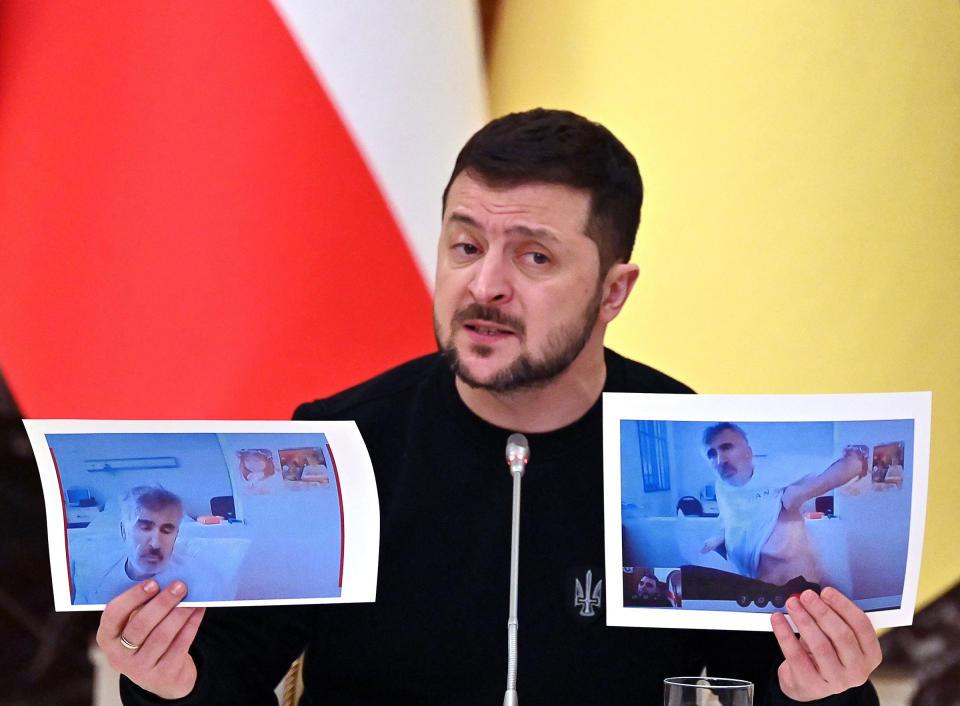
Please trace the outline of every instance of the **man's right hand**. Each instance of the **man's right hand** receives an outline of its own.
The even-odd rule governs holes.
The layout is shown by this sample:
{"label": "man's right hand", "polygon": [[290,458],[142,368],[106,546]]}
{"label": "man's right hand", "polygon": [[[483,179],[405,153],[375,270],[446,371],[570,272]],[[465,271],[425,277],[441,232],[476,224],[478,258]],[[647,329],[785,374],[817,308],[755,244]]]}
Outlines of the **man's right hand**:
{"label": "man's right hand", "polygon": [[[118,595],[106,605],[97,634],[97,643],[107,656],[110,664],[142,688],[166,699],[180,698],[189,694],[194,688],[197,678],[196,666],[188,651],[202,620],[205,608],[182,608],[177,606],[187,593],[187,587],[180,581],[175,581],[162,591],[158,592],[159,587],[155,580],[150,579]],[[121,641],[121,635],[128,645]]]}
{"label": "man's right hand", "polygon": [[846,460],[852,472],[855,471],[856,475],[851,477],[861,478],[865,476],[869,471],[867,455],[868,451],[867,447],[862,445],[849,445],[844,448],[842,460]]}

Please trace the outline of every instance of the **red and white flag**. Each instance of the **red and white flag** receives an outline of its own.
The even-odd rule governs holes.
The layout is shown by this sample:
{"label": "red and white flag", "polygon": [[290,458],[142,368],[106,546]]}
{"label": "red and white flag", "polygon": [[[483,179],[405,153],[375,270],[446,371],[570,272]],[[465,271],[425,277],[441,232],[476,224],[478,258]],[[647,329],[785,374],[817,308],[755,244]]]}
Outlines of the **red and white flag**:
{"label": "red and white flag", "polygon": [[0,244],[0,367],[25,417],[151,418],[287,418],[297,401],[327,394],[431,348],[430,303],[441,192],[459,146],[484,120],[486,111],[478,19],[471,1],[402,3],[275,0],[134,3],[9,0],[0,5]]}

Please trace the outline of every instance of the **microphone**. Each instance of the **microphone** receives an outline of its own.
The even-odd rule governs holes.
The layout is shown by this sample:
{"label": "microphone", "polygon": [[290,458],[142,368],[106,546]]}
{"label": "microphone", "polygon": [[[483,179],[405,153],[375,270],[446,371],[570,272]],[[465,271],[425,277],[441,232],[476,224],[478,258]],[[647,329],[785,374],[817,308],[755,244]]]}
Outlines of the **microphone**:
{"label": "microphone", "polygon": [[526,464],[529,460],[530,454],[529,444],[525,436],[516,432],[508,437],[505,452],[506,458],[513,480],[513,495],[511,531],[511,566],[509,596],[509,611],[507,627],[507,686],[502,706],[518,706],[518,697],[516,688],[517,668],[517,631],[518,627],[517,612],[519,535],[521,480]]}
{"label": "microphone", "polygon": [[515,433],[509,436],[507,442],[505,451],[506,459],[509,465],[510,473],[514,475],[518,474],[522,475],[525,465],[528,461],[530,456],[530,451],[529,444],[526,438],[523,434]]}

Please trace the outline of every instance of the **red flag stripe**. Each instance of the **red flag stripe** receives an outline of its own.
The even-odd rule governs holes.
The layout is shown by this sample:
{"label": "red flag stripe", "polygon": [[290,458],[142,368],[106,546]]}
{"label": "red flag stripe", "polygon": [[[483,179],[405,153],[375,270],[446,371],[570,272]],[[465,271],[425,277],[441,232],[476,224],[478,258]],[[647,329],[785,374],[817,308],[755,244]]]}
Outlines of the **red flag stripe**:
{"label": "red flag stripe", "polygon": [[46,417],[197,418],[285,417],[305,394],[325,394],[429,348],[429,295],[404,239],[340,118],[267,0],[182,4],[113,2],[80,6],[67,2],[8,2],[0,6],[0,85],[4,86],[0,111],[0,263],[7,270],[0,298],[0,363],[25,415]]}

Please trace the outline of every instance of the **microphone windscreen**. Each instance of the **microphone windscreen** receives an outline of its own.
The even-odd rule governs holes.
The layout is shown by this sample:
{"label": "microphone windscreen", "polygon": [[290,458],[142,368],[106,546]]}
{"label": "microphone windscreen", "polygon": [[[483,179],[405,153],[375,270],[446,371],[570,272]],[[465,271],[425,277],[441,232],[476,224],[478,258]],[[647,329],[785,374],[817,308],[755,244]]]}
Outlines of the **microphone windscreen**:
{"label": "microphone windscreen", "polygon": [[525,463],[529,460],[530,454],[529,444],[525,436],[519,433],[513,433],[508,438],[505,453],[508,463],[518,459]]}

